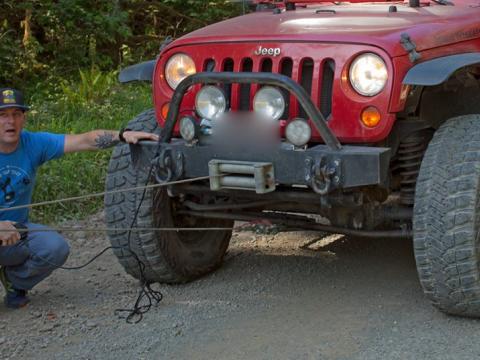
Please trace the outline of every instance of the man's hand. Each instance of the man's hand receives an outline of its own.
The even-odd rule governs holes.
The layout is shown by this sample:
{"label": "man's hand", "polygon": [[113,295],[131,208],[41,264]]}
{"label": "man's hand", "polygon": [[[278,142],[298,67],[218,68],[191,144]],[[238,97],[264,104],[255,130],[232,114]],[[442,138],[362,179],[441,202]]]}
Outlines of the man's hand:
{"label": "man's hand", "polygon": [[148,140],[157,141],[159,140],[159,136],[155,134],[143,132],[133,131],[126,131],[122,134],[126,142],[132,144],[136,144],[141,140]]}
{"label": "man's hand", "polygon": [[21,239],[21,235],[20,234],[15,227],[13,222],[7,221],[0,221],[0,246],[10,246],[16,244]]}

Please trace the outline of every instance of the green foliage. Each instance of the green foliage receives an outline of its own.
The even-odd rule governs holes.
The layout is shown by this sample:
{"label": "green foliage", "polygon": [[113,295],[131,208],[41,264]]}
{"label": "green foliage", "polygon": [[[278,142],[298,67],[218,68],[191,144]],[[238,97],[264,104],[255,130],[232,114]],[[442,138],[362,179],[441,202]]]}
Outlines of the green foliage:
{"label": "green foliage", "polygon": [[117,72],[104,73],[96,68],[92,68],[88,70],[79,70],[80,80],[79,82],[65,81],[61,82],[61,86],[64,102],[69,107],[88,105],[94,103],[100,103],[106,100],[110,93],[111,88],[117,81]]}
{"label": "green foliage", "polygon": [[242,7],[225,0],[53,0],[3,0],[0,15],[0,83],[24,88],[26,83],[37,82],[47,76],[69,78],[77,72],[79,68],[96,68],[109,71],[118,69],[120,66],[145,59],[150,59],[156,56],[162,40],[168,36],[177,37],[203,26],[236,15]]}

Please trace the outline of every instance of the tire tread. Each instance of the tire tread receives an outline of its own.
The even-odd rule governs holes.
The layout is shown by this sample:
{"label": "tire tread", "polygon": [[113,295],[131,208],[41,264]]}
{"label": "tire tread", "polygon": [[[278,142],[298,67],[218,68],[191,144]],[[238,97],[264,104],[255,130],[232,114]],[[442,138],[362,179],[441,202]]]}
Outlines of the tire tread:
{"label": "tire tread", "polygon": [[414,251],[420,281],[426,295],[432,303],[443,311],[451,314],[474,317],[480,317],[480,292],[479,249],[477,234],[480,217],[479,200],[478,196],[480,189],[480,143],[478,139],[480,132],[480,115],[467,115],[448,120],[436,132],[428,147],[422,163],[417,183],[414,210]]}

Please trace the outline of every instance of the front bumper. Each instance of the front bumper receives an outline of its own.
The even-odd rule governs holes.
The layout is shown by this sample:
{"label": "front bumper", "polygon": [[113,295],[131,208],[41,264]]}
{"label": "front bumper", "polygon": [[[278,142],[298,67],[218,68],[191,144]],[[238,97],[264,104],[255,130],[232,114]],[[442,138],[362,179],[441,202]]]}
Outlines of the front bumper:
{"label": "front bumper", "polygon": [[[390,152],[388,148],[353,146],[343,146],[341,150],[332,150],[326,145],[318,145],[303,151],[296,151],[281,146],[277,149],[266,152],[233,151],[228,149],[210,145],[200,146],[192,146],[181,140],[176,140],[171,143],[163,143],[147,142],[140,145],[132,145],[132,155],[135,166],[147,168],[153,163],[156,169],[155,174],[158,182],[168,182],[183,179],[212,176],[211,169],[213,164],[217,163],[234,165],[243,164],[259,165],[270,164],[273,170],[274,184],[287,186],[298,185],[308,186],[318,193],[324,195],[336,189],[346,189],[363,186],[370,186],[374,185],[386,187]],[[235,166],[230,166],[227,176],[236,176],[248,182],[248,171],[243,171],[241,166],[236,166],[239,170],[235,173]],[[238,188],[248,190],[249,186],[242,186],[224,186],[224,188]]]}
{"label": "front bumper", "polygon": [[[274,191],[276,185],[298,185],[309,186],[317,193],[324,195],[336,189],[346,189],[364,186],[386,186],[391,151],[387,148],[360,146],[343,146],[329,128],[324,116],[313,103],[308,93],[298,84],[286,76],[269,73],[212,73],[206,72],[189,76],[179,84],[172,98],[169,113],[158,143],[148,142],[132,147],[132,154],[135,166],[155,166],[155,175],[158,182],[167,182],[184,179],[210,176],[211,189],[229,188],[254,190],[260,193]],[[173,131],[179,116],[179,108],[185,94],[190,87],[197,84],[215,84],[217,83],[253,83],[276,86],[287,90],[293,94],[304,109],[310,120],[324,140],[325,145],[317,145],[304,150],[295,150],[283,144],[264,152],[253,149],[236,149],[214,145],[188,144],[178,139],[172,139]]]}

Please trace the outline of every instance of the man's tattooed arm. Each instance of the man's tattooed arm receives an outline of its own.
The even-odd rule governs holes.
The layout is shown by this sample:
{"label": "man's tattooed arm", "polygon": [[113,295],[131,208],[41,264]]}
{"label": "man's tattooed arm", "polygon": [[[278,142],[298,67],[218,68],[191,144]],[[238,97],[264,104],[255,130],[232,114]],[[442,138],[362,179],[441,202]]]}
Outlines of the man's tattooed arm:
{"label": "man's tattooed arm", "polygon": [[[116,145],[120,142],[119,131],[107,130],[96,130],[85,133],[76,135],[72,134],[72,135],[67,134],[65,138],[64,153],[70,153],[82,151],[95,151],[110,148]],[[158,135],[151,133],[132,131],[128,130],[123,132],[123,136],[124,142],[131,144],[135,144],[143,140],[158,141]]]}
{"label": "man's tattooed arm", "polygon": [[114,146],[118,144],[119,143],[118,134],[117,134],[113,132],[104,131],[103,133],[98,134],[98,135],[95,139],[95,144],[96,148],[101,149],[106,149]]}

